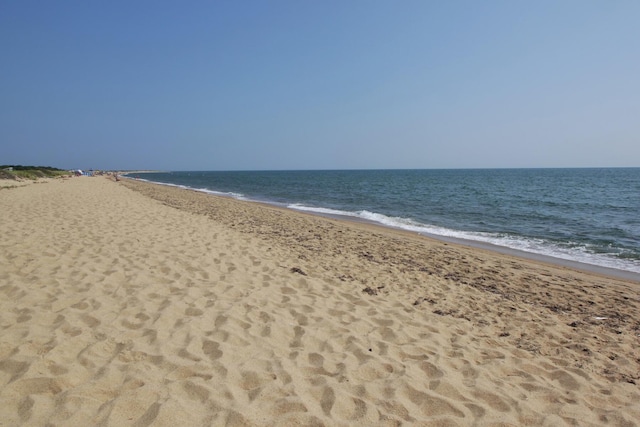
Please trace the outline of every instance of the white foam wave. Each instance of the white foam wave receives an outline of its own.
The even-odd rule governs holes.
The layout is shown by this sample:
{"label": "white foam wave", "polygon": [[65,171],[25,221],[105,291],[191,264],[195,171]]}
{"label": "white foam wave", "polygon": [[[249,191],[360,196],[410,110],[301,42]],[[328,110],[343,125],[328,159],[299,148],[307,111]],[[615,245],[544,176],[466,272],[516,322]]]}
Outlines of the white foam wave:
{"label": "white foam wave", "polygon": [[[204,193],[214,195],[229,197],[241,200],[249,200],[244,195],[240,193],[230,192],[224,192],[216,191],[205,188],[196,188],[183,185],[179,184],[168,183],[159,181],[154,181],[148,180],[141,178],[135,178],[135,180],[149,182],[160,185],[178,188],[190,190]],[[125,178],[130,178],[129,176]]]}
{"label": "white foam wave", "polygon": [[409,218],[393,217],[365,210],[354,212],[306,206],[298,204],[292,204],[287,207],[292,209],[320,214],[356,218],[378,223],[386,226],[405,230],[427,235],[438,236],[455,239],[485,243],[492,245],[545,256],[604,267],[640,273],[640,262],[623,260],[615,257],[614,254],[597,254],[588,251],[587,247],[562,247],[542,239],[528,238],[505,234],[463,231],[445,228],[421,223]]}
{"label": "white foam wave", "polygon": [[230,197],[240,200],[249,200],[244,195],[240,193],[230,192],[224,192],[216,191],[205,188],[198,188],[196,189],[192,189],[192,190],[205,193],[208,194],[221,196]]}

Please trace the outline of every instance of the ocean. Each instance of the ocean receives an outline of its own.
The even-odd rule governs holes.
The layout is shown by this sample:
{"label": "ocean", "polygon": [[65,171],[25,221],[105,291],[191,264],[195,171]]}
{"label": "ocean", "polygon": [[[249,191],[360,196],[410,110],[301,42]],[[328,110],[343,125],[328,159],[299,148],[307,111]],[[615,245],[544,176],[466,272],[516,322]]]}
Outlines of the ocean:
{"label": "ocean", "polygon": [[589,168],[585,169],[517,169],[377,170],[176,172],[134,174],[129,175],[154,182],[247,200],[259,201],[315,214],[356,218],[432,236],[478,242],[550,257],[640,274],[640,168]]}

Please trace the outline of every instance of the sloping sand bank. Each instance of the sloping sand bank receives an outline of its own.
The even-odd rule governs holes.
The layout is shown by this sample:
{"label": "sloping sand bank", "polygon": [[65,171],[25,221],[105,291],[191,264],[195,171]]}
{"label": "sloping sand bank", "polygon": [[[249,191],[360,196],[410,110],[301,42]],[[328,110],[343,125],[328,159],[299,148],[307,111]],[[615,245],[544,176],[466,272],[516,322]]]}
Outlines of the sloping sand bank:
{"label": "sloping sand bank", "polygon": [[105,426],[246,425],[439,425],[548,425],[640,425],[640,284],[439,242],[364,224],[352,224],[147,183],[82,177],[0,191],[0,425],[101,425]]}

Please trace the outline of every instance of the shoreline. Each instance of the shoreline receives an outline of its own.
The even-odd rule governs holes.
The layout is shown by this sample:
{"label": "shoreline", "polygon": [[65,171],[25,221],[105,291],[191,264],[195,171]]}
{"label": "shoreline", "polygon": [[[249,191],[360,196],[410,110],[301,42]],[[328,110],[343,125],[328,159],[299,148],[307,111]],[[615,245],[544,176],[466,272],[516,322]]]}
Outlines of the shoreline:
{"label": "shoreline", "polygon": [[489,250],[494,252],[538,262],[590,273],[612,278],[625,280],[633,282],[640,283],[640,274],[632,271],[618,269],[577,261],[515,249],[489,243],[464,239],[450,238],[434,235],[429,235],[429,237],[447,242],[476,248]]}
{"label": "shoreline", "polygon": [[371,224],[348,222],[133,180],[115,181],[106,177],[84,177],[2,190],[0,264],[0,416],[6,425],[215,425],[260,426],[547,425],[640,426],[640,303],[638,283],[439,241]]}
{"label": "shoreline", "polygon": [[[572,260],[516,249],[485,242],[475,240],[444,236],[431,233],[421,232],[414,232],[397,227],[389,226],[365,219],[360,219],[344,215],[336,215],[311,212],[306,212],[306,214],[333,219],[340,221],[371,224],[370,225],[393,230],[403,233],[415,234],[430,239],[446,243],[489,251],[510,256],[557,266],[608,277],[640,283],[640,273]],[[214,197],[227,197],[223,195],[209,194]],[[262,202],[246,201],[249,203],[260,203]],[[294,209],[289,209],[296,212],[305,213]],[[190,191],[196,191],[198,190],[184,189]],[[270,206],[267,202],[263,204]],[[164,185],[161,184],[150,182],[159,185]]]}
{"label": "shoreline", "polygon": [[[150,184],[170,187],[182,190],[198,192],[213,197],[221,197],[248,203],[254,203],[275,208],[318,217],[356,223],[361,223],[409,234],[413,234],[437,241],[479,249],[487,250],[497,253],[567,268],[633,282],[640,283],[640,273],[632,271],[567,259],[554,256],[536,253],[476,240],[445,236],[424,232],[416,232],[379,223],[375,221],[343,215],[323,213],[311,211],[303,211],[272,203],[253,200],[242,200],[223,194],[214,194],[196,189],[172,184],[162,183],[142,179],[142,181]],[[127,179],[140,180],[129,176],[123,176]]]}

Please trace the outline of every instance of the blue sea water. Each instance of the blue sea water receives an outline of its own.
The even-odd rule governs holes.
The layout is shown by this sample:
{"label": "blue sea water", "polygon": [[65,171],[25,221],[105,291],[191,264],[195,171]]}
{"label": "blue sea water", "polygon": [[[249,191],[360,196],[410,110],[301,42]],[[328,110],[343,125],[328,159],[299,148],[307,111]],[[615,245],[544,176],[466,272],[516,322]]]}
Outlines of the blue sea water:
{"label": "blue sea water", "polygon": [[517,250],[626,271],[640,273],[640,168],[591,168],[587,169],[485,169],[463,170],[386,170],[175,172],[137,174],[140,178],[155,182],[194,189],[214,194],[270,203],[302,211],[359,218],[420,233],[488,243]]}

